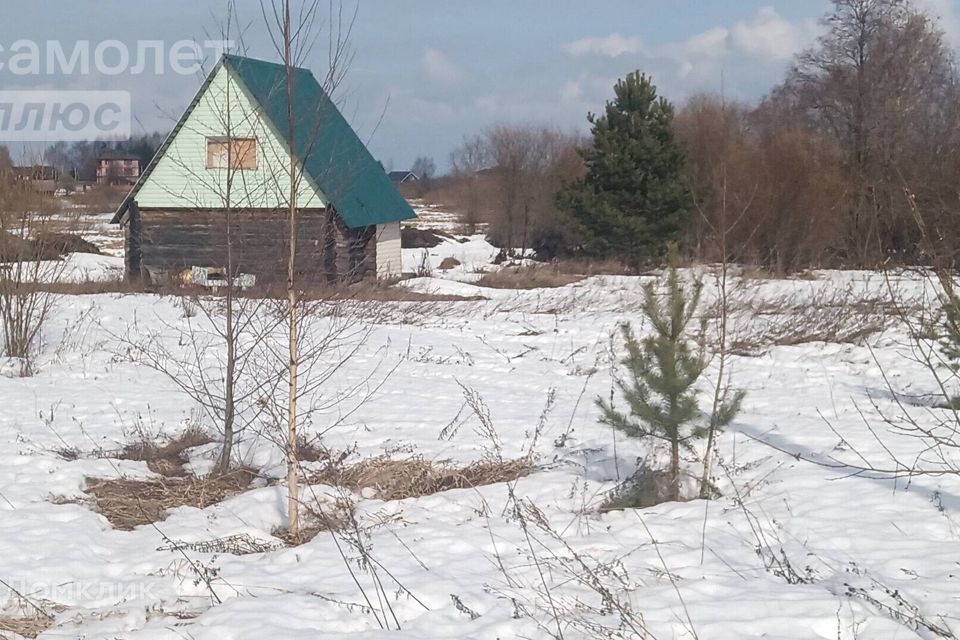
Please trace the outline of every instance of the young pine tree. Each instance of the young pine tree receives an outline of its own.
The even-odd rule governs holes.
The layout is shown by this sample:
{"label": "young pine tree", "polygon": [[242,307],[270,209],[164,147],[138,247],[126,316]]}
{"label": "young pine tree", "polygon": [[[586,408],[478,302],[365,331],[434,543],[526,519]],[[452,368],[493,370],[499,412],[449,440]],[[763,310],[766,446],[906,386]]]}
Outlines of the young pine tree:
{"label": "young pine tree", "polygon": [[644,287],[643,313],[651,325],[652,333],[638,342],[628,322],[620,325],[628,353],[623,361],[628,376],[616,382],[629,411],[625,413],[618,411],[612,403],[598,397],[597,403],[602,412],[600,420],[632,437],[657,439],[668,443],[670,450],[669,489],[667,500],[680,500],[681,473],[680,464],[681,449],[690,448],[690,441],[706,434],[706,429],[699,423],[700,413],[694,385],[708,364],[705,355],[702,327],[696,334],[697,339],[693,344],[688,337],[688,329],[695,316],[701,297],[702,283],[698,280],[688,287],[681,282],[676,268],[671,267],[667,275],[663,294],[659,293],[651,282]]}
{"label": "young pine tree", "polygon": [[569,186],[558,194],[558,205],[578,222],[584,235],[586,251],[600,256],[621,258],[634,267],[662,259],[669,243],[677,239],[685,225],[689,206],[689,193],[682,178],[683,154],[672,130],[674,110],[670,102],[657,96],[656,88],[647,76],[636,70],[615,85],[615,99],[607,103],[604,115],[589,114],[588,119],[592,126],[593,145],[582,152],[588,171],[584,179]]}

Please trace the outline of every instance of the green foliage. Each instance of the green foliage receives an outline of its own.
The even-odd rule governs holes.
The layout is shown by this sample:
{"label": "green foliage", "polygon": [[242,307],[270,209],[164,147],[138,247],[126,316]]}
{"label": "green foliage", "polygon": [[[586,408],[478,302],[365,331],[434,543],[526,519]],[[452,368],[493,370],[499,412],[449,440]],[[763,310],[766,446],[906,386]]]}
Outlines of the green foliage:
{"label": "green foliage", "polygon": [[616,382],[629,411],[624,413],[602,398],[596,399],[601,412],[601,421],[633,437],[658,439],[669,443],[671,448],[671,499],[678,500],[680,495],[680,448],[690,448],[689,441],[707,434],[706,427],[697,424],[700,413],[694,385],[705,369],[707,362],[704,352],[704,330],[701,324],[693,344],[688,338],[689,328],[694,319],[701,298],[702,284],[698,279],[689,287],[683,286],[676,267],[671,267],[667,275],[663,295],[650,282],[644,288],[643,312],[653,331],[640,341],[636,338],[629,324],[620,325],[628,355],[623,360],[628,376]]}
{"label": "green foliage", "polygon": [[558,195],[558,206],[572,216],[581,226],[587,251],[599,256],[621,258],[635,267],[664,258],[668,244],[678,238],[686,223],[690,197],[681,175],[684,159],[671,125],[674,114],[673,105],[657,94],[656,88],[647,76],[637,71],[629,74],[615,85],[615,99],[607,103],[604,115],[589,114],[588,119],[592,126],[593,145],[581,153],[589,170],[584,179],[565,188]]}
{"label": "green foliage", "polygon": [[746,394],[745,390],[733,390],[729,387],[724,387],[721,393],[721,399],[711,420],[712,427],[717,430],[724,428],[729,425],[739,412]]}

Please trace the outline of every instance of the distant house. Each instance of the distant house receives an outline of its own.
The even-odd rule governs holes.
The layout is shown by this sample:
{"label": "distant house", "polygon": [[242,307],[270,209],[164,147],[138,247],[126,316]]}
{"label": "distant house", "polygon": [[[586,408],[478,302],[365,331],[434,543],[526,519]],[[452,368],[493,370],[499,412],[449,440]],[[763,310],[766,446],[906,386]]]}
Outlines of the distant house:
{"label": "distant house", "polygon": [[97,185],[116,186],[130,186],[136,183],[140,175],[140,161],[138,157],[113,151],[104,151],[97,157],[96,172],[96,181]]}
{"label": "distant house", "polygon": [[225,54],[208,76],[187,109],[115,213],[112,221],[125,227],[126,270],[129,278],[198,269],[224,269],[227,265],[226,215],[231,214],[230,255],[236,273],[254,275],[260,281],[282,282],[286,277],[289,236],[286,211],[289,206],[291,149],[302,168],[295,199],[298,207],[297,266],[301,280],[352,280],[365,277],[399,275],[401,266],[400,221],[416,215],[308,69],[296,68],[292,74],[293,107],[288,109],[287,73],[283,65]]}
{"label": "distant house", "polygon": [[44,195],[55,195],[57,192],[60,173],[56,167],[48,165],[30,165],[26,166],[13,167],[13,179],[27,185],[33,190]]}
{"label": "distant house", "polygon": [[402,184],[416,182],[420,180],[420,177],[412,171],[392,171],[388,174],[391,181],[395,184]]}

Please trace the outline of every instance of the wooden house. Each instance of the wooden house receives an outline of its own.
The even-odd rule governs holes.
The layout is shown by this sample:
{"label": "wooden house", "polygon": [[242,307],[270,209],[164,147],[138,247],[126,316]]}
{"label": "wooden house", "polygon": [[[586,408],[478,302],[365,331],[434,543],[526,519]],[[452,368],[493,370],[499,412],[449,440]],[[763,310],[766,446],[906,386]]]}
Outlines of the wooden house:
{"label": "wooden house", "polygon": [[230,263],[237,274],[253,274],[260,282],[285,280],[289,240],[287,214],[292,196],[291,165],[296,166],[297,270],[301,281],[351,280],[399,275],[401,266],[400,221],[415,214],[309,70],[294,68],[289,82],[283,65],[225,54],[212,71],[164,143],[116,212],[112,222],[124,225],[127,275],[133,278],[183,272],[194,267],[223,270]]}
{"label": "wooden house", "polygon": [[403,184],[420,181],[420,179],[418,175],[412,171],[398,170],[390,171],[388,175],[391,181],[396,184]]}

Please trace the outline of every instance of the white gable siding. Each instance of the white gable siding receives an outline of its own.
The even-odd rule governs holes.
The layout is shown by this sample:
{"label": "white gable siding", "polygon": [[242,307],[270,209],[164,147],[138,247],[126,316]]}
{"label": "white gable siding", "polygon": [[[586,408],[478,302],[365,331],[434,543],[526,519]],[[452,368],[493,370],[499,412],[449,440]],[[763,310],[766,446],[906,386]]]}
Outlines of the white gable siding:
{"label": "white gable siding", "polygon": [[377,242],[376,249],[377,276],[382,279],[401,276],[402,260],[400,221],[395,221],[377,225],[375,241]]}
{"label": "white gable siding", "polygon": [[[205,92],[141,188],[136,198],[140,208],[222,208],[227,206],[227,178],[229,169],[206,169],[208,137],[228,136],[257,138],[257,169],[232,170],[233,178],[229,194],[234,208],[280,208],[288,204],[289,196],[289,156],[286,144],[256,106],[255,102],[243,86],[226,67],[221,66]],[[319,208],[326,205],[323,195],[309,177],[304,173],[299,186],[298,205],[305,208]]]}

